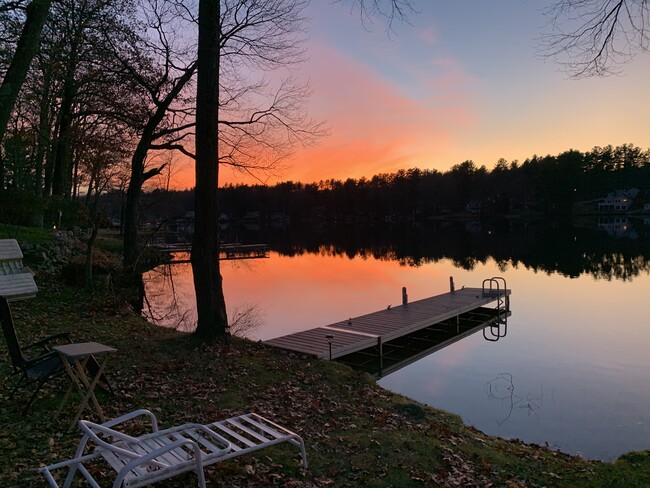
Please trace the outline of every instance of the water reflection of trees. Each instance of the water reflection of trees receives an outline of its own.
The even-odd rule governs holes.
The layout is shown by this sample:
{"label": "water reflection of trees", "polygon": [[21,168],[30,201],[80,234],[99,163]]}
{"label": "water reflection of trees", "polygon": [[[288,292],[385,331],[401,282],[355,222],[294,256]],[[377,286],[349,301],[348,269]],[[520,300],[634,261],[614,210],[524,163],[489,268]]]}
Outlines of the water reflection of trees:
{"label": "water reflection of trees", "polygon": [[[192,293],[188,295],[187,282],[193,276],[189,262],[183,262],[190,258],[188,254],[178,253],[174,264],[162,264],[147,272],[143,277],[143,281],[145,288],[142,305],[141,312],[151,323],[185,332],[195,331],[196,326],[196,311],[194,305],[194,297]],[[264,322],[263,312],[258,303],[241,303],[233,306],[229,309],[230,325],[230,333],[239,337],[250,337]],[[240,269],[253,270],[255,265],[251,260],[228,261],[228,265]],[[175,280],[181,281],[178,285]]]}
{"label": "water reflection of trees", "polygon": [[[175,274],[187,272],[190,264],[182,264],[163,264],[147,272],[143,279],[145,286],[145,292],[143,296],[142,313],[151,323],[187,332],[194,330],[196,319],[194,310],[185,306],[179,302],[176,286],[174,279]],[[174,269],[174,265],[185,269]]]}
{"label": "water reflection of trees", "polygon": [[288,256],[297,256],[305,253],[354,258],[396,261],[405,266],[419,266],[445,259],[451,259],[456,266],[470,270],[492,258],[503,272],[510,267],[523,266],[536,272],[557,273],[572,277],[587,273],[599,279],[629,280],[642,273],[650,273],[650,253],[648,229],[641,221],[629,223],[630,228],[634,225],[634,233],[616,236],[609,234],[594,223],[584,222],[579,225],[566,222],[542,221],[512,221],[502,220],[490,222],[433,222],[430,226],[408,227],[382,227],[340,226],[323,229],[286,229],[279,233],[269,233],[263,237],[275,251]]}

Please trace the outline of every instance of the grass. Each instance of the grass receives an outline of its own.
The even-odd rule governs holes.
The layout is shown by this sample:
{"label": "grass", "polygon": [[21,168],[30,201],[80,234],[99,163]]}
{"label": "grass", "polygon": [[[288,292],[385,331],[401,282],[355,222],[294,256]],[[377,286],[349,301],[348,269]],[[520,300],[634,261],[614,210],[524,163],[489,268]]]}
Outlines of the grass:
{"label": "grass", "polygon": [[[463,424],[458,417],[420,404],[382,389],[366,376],[338,363],[316,360],[275,350],[262,344],[235,339],[228,345],[197,346],[188,335],[152,326],[126,306],[119,292],[98,296],[78,288],[69,288],[55,278],[39,277],[39,295],[33,300],[11,304],[21,344],[58,331],[70,331],[76,340],[90,339],[114,346],[120,351],[110,358],[108,369],[116,395],[99,395],[105,414],[111,418],[141,407],[154,410],[165,427],[188,421],[210,422],[251,410],[267,416],[304,436],[311,468],[302,471],[298,451],[293,446],[279,446],[215,465],[206,471],[210,486],[348,486],[352,487],[467,486],[650,486],[650,452],[628,454],[614,463],[593,462],[532,445],[491,437]],[[5,343],[0,342],[0,486],[46,486],[36,471],[39,466],[72,457],[80,436],[77,429],[67,432],[73,412],[65,411],[59,419],[53,416],[66,388],[65,377],[43,389],[27,417],[21,416],[21,406],[30,392],[22,392],[12,400],[5,377],[10,371]],[[155,485],[174,487],[192,486],[196,479],[192,474]],[[101,466],[94,471],[102,486],[109,485],[110,471]]]}
{"label": "grass", "polygon": [[19,240],[21,242],[28,242],[36,244],[39,244],[52,241],[53,233],[51,230],[47,229],[19,226],[11,224],[0,223],[0,238],[5,239],[10,238]]}
{"label": "grass", "polygon": [[105,251],[120,254],[122,253],[123,246],[123,242],[119,235],[118,231],[102,230],[100,231],[100,232],[95,242],[95,246]]}

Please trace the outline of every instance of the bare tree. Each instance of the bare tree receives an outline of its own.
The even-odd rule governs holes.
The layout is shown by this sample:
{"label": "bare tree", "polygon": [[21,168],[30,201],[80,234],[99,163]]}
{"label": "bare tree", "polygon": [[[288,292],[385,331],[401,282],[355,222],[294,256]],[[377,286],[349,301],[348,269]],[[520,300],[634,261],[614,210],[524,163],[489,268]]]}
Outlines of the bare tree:
{"label": "bare tree", "polygon": [[132,18],[134,0],[58,0],[53,3],[41,34],[39,50],[26,77],[13,116],[31,136],[33,152],[26,161],[32,176],[31,184],[37,196],[57,194],[76,199],[79,186],[80,148],[89,123],[95,123],[98,117],[118,130],[114,132],[120,138],[113,141],[114,146],[130,147],[132,135],[120,130],[137,118],[143,104],[137,97],[138,93],[115,69],[115,60],[105,39],[122,38],[125,31],[133,28]]}
{"label": "bare tree", "polygon": [[86,204],[88,208],[91,228],[91,232],[86,242],[86,257],[85,266],[86,286],[93,288],[93,248],[98,234],[100,222],[99,208],[100,196],[111,188],[115,182],[119,182],[118,174],[128,158],[130,148],[114,143],[124,138],[121,127],[111,123],[111,120],[100,117],[96,117],[91,120],[86,119],[83,128],[88,134],[82,139],[83,143],[78,147],[80,172],[84,174],[87,185]]}
{"label": "bare tree", "polygon": [[187,40],[182,31],[195,29],[194,20],[191,16],[187,18],[187,11],[181,3],[149,0],[142,2],[142,16],[146,35],[126,35],[120,39],[110,38],[118,64],[118,69],[133,88],[143,95],[143,112],[140,118],[132,120],[137,142],[131,160],[131,173],[124,212],[124,265],[132,270],[137,262],[139,253],[137,228],[139,200],[144,183],[164,170],[165,163],[147,166],[147,162],[158,161],[148,157],[151,150],[178,149],[189,155],[182,143],[186,138],[191,137],[194,124],[194,99],[190,92],[197,65],[193,57],[195,43]]}
{"label": "bare tree", "polygon": [[353,11],[358,13],[362,25],[366,25],[373,22],[374,19],[379,17],[385,21],[388,29],[392,28],[394,22],[403,22],[408,21],[409,16],[416,12],[412,0],[338,0],[338,3],[348,3]]}
{"label": "bare tree", "polygon": [[[118,25],[122,31],[122,25],[132,11],[131,0],[57,0],[52,7],[50,15],[53,23],[51,29],[58,45],[58,58],[52,61],[57,62],[61,84],[56,123],[56,134],[51,167],[52,183],[51,193],[69,198],[73,187],[73,164],[75,123],[91,111],[91,106],[104,111],[107,104],[116,105],[110,97],[102,96],[110,87],[111,95],[116,95],[114,87],[119,81],[105,67],[109,54],[106,49],[107,44],[99,33],[109,31],[115,36]],[[97,101],[100,97],[104,99],[103,107],[97,107]],[[131,100],[127,93],[120,93],[124,100]]]}
{"label": "bare tree", "polygon": [[[217,83],[214,106],[209,112],[213,118],[216,113],[216,136],[203,132],[206,128],[200,115],[202,86],[200,74],[197,96],[195,222],[192,256],[198,316],[196,335],[207,340],[226,336],[228,325],[218,260],[218,244],[219,240],[217,194],[219,164],[227,164],[255,176],[275,170],[297,144],[305,144],[322,134],[321,125],[310,120],[303,109],[310,89],[290,78],[272,84],[263,74],[270,71],[290,69],[304,61],[305,19],[303,12],[309,0],[257,0],[246,2],[239,0],[220,1],[218,30],[216,40],[218,51],[218,74],[212,83]],[[210,163],[206,154],[201,154],[206,140],[217,147],[210,147]],[[202,25],[200,22],[199,39],[201,44]],[[261,77],[256,81],[251,81],[258,73]],[[200,43],[199,60],[202,52]]]}
{"label": "bare tree", "polygon": [[[305,145],[324,134],[323,125],[310,120],[305,110],[306,103],[311,94],[310,88],[291,77],[272,83],[263,76],[265,72],[277,70],[288,71],[301,65],[305,58],[304,42],[306,19],[302,13],[309,1],[303,0],[255,1],[246,8],[246,16],[242,15],[240,2],[225,2],[222,7],[220,90],[219,137],[219,162],[256,177],[273,173],[282,168],[282,163],[292,152],[296,145]],[[251,72],[261,72],[260,79],[251,82]]]}
{"label": "bare tree", "polygon": [[[224,132],[220,132],[219,115],[225,100],[229,99],[227,91],[223,91],[222,74],[229,65],[229,58],[236,64],[248,60],[264,66],[264,61],[278,62],[277,56],[286,48],[300,54],[299,36],[294,37],[285,30],[290,24],[283,20],[290,16],[299,16],[307,0],[227,0],[221,1],[199,0],[199,28],[196,133],[196,145],[195,230],[192,248],[192,265],[197,304],[197,337],[205,341],[221,340],[228,337],[228,322],[219,264],[218,188],[220,159],[241,156],[234,153],[220,156],[220,137],[227,138]],[[365,14],[376,14],[386,17],[390,24],[397,18],[404,19],[407,11],[412,9],[410,0],[352,0],[352,5]],[[259,116],[261,121],[272,121],[274,116],[270,113],[252,114],[253,120]],[[262,140],[262,134],[250,133],[244,135],[244,140]],[[236,135],[239,124],[223,122],[224,126],[235,130],[235,142],[240,142]],[[248,21],[256,13],[264,13],[255,24]],[[241,50],[251,56],[234,60]],[[249,38],[251,30],[260,26],[262,30],[255,30],[254,42]],[[292,124],[288,120],[285,128],[291,133]],[[285,100],[280,89],[277,101]],[[266,50],[275,44],[278,49]],[[229,45],[235,48],[231,51],[226,50]]]}
{"label": "bare tree", "polygon": [[[51,0],[32,0],[26,8],[25,20],[22,32],[18,41],[10,64],[6,72],[0,88],[0,142],[4,137],[5,131],[18,94],[21,88],[32,60],[38,49],[40,35],[51,4]],[[9,2],[15,5],[3,5],[3,8],[16,7],[17,2]]]}
{"label": "bare tree", "polygon": [[558,0],[544,12],[549,19],[549,31],[542,36],[541,54],[546,57],[553,57],[563,66],[572,77],[579,78],[608,75],[620,72],[621,65],[630,61],[639,53],[648,51],[650,44],[650,3],[646,0]]}

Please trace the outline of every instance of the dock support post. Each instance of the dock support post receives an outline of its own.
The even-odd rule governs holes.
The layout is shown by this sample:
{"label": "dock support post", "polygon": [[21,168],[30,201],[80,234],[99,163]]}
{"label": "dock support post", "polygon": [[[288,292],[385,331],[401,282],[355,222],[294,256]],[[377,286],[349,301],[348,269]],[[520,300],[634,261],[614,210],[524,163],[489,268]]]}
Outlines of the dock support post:
{"label": "dock support post", "polygon": [[380,365],[380,371],[383,371],[383,345],[382,343],[381,336],[379,336],[377,337],[379,353]]}
{"label": "dock support post", "polygon": [[455,291],[455,287],[453,278],[451,275],[449,279],[450,281],[450,292],[454,292]]}
{"label": "dock support post", "polygon": [[329,359],[331,362],[332,358],[332,344],[334,337],[332,334],[328,334],[325,336],[328,342],[329,350]]}
{"label": "dock support post", "polygon": [[407,287],[403,287],[402,290],[402,304],[405,305],[408,303]]}

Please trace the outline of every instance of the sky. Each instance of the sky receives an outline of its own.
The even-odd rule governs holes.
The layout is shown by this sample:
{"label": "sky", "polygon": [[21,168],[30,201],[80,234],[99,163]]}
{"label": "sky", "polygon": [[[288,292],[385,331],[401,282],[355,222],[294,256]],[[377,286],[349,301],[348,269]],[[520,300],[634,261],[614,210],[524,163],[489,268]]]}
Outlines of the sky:
{"label": "sky", "polygon": [[[552,60],[539,57],[539,38],[547,22],[542,9],[550,2],[539,0],[501,0],[489,3],[483,0],[415,0],[417,11],[410,16],[410,24],[397,24],[389,34],[383,21],[362,25],[357,12],[351,11],[350,2],[334,3],[329,0],[312,0],[307,13],[311,17],[307,61],[296,74],[309,82],[313,93],[308,106],[311,118],[326,122],[330,132],[315,145],[298,149],[280,174],[260,179],[270,184],[280,181],[317,182],[321,180],[355,178],[415,167],[445,171],[467,159],[491,169],[500,158],[522,161],[534,155],[557,154],[569,149],[585,151],[597,146],[631,143],[645,149],[650,148],[647,114],[648,104],[645,86],[650,76],[650,54],[640,55],[624,67],[622,76],[573,80]],[[252,180],[222,169],[221,183],[248,183]],[[187,168],[176,176],[178,186],[192,187],[193,169]]]}

